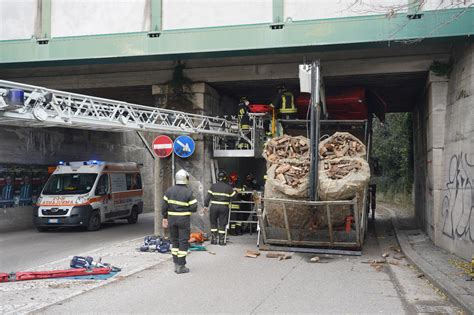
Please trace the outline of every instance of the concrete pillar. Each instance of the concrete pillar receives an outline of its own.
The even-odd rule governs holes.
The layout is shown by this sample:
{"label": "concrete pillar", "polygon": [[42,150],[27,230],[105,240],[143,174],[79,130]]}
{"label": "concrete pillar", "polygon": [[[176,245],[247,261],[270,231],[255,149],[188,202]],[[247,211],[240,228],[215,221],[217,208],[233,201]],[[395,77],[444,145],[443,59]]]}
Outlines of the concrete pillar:
{"label": "concrete pillar", "polygon": [[448,78],[436,76],[431,72],[428,77],[426,114],[427,122],[426,127],[427,171],[426,178],[427,182],[425,196],[426,194],[426,202],[425,229],[433,240],[437,235],[439,216],[443,195],[442,191],[444,163],[444,149],[446,121],[446,111],[448,100]]}
{"label": "concrete pillar", "polygon": [[[152,92],[159,107],[174,110],[197,114],[212,115],[219,112],[219,95],[215,89],[205,83],[189,83],[177,89],[169,85],[153,85]],[[176,171],[182,168],[186,170],[190,173],[190,186],[193,190],[199,204],[198,209],[202,208],[205,195],[211,183],[212,138],[201,135],[191,135],[196,144],[195,152],[192,156],[186,159],[176,157]],[[171,159],[163,159],[156,163],[155,174],[156,181],[155,198],[156,202],[155,213],[155,233],[161,232],[161,215],[158,201],[161,201],[164,192],[171,184]],[[208,214],[202,215],[197,214],[192,216],[192,227],[206,231],[209,229],[209,223]]]}

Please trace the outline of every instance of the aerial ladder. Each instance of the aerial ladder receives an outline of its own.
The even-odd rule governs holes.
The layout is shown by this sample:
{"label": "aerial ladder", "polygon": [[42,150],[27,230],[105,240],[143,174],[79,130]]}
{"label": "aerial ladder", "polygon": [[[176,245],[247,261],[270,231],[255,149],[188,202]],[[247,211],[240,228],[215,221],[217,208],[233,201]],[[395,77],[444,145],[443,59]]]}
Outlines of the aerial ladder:
{"label": "aerial ladder", "polygon": [[0,125],[39,127],[59,127],[94,130],[115,131],[125,131],[134,130],[139,131],[158,132],[168,134],[201,134],[239,138],[241,134],[237,122],[222,118],[188,113],[154,107],[140,105],[108,99],[84,95],[24,84],[4,80],[0,80]]}
{"label": "aerial ladder", "polygon": [[[23,127],[58,127],[93,130],[114,131],[120,132],[132,130],[168,134],[200,134],[213,136],[214,157],[231,156],[261,156],[263,126],[258,114],[252,116],[252,129],[250,133],[243,133],[239,128],[237,119],[232,119],[194,114],[154,107],[128,103],[126,102],[85,95],[3,80],[0,80],[0,125],[7,125]],[[226,143],[237,143],[241,139],[249,143],[250,147],[246,150],[230,150]]]}

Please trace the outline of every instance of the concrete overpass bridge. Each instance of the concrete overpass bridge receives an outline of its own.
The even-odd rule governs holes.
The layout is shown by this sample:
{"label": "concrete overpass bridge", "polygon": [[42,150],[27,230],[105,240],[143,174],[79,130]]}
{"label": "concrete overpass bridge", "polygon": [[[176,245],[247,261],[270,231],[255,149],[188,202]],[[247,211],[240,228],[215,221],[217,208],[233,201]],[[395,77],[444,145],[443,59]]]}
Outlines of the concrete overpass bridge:
{"label": "concrete overpass bridge", "polygon": [[[391,112],[413,112],[415,167],[414,197],[417,218],[435,243],[465,258],[471,257],[474,239],[474,156],[473,141],[474,45],[472,39],[474,28],[474,5],[472,1],[411,0],[359,1],[264,0],[258,1],[187,1],[183,0],[83,1],[27,0],[1,2],[0,53],[0,79],[15,81],[142,104],[210,115],[234,114],[239,96],[246,95],[253,101],[267,103],[273,98],[276,84],[285,83],[290,89],[299,90],[298,63],[321,59],[326,87],[363,86],[376,90],[386,101]],[[53,164],[60,160],[94,159],[115,160],[137,160],[145,163],[144,181],[147,187],[147,205],[150,210],[155,204],[154,196],[170,183],[170,162],[165,160],[154,161],[134,133],[112,133],[65,129],[34,129],[2,126],[0,165]],[[182,166],[191,169],[197,192],[206,191],[210,181],[211,146],[208,140],[200,138],[194,158],[180,161]],[[264,165],[256,163],[255,172]],[[149,141],[154,135],[145,135]]]}

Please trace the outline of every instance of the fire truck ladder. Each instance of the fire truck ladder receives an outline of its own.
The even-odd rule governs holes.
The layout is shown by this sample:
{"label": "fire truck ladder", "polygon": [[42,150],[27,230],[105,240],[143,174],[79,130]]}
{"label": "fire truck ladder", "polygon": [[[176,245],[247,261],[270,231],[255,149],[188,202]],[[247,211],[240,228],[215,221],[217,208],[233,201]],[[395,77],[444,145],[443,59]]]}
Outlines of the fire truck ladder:
{"label": "fire truck ladder", "polygon": [[156,132],[171,134],[202,134],[240,138],[241,134],[237,123],[222,118],[186,113],[177,111],[139,105],[118,101],[61,91],[30,85],[0,80],[0,125],[6,125],[28,127],[61,127],[94,130],[115,131],[126,131],[130,130]]}

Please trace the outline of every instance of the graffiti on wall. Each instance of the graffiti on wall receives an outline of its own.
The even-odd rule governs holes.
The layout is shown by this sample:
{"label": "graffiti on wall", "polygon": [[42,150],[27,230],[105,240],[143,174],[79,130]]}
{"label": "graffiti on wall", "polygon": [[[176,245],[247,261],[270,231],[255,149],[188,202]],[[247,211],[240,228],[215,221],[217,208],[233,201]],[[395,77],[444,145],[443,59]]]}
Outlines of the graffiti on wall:
{"label": "graffiti on wall", "polygon": [[450,159],[446,186],[447,190],[443,199],[442,207],[443,229],[443,234],[453,239],[458,238],[474,242],[474,191],[473,186],[474,176],[474,162],[468,160],[468,154],[462,153],[454,155]]}

